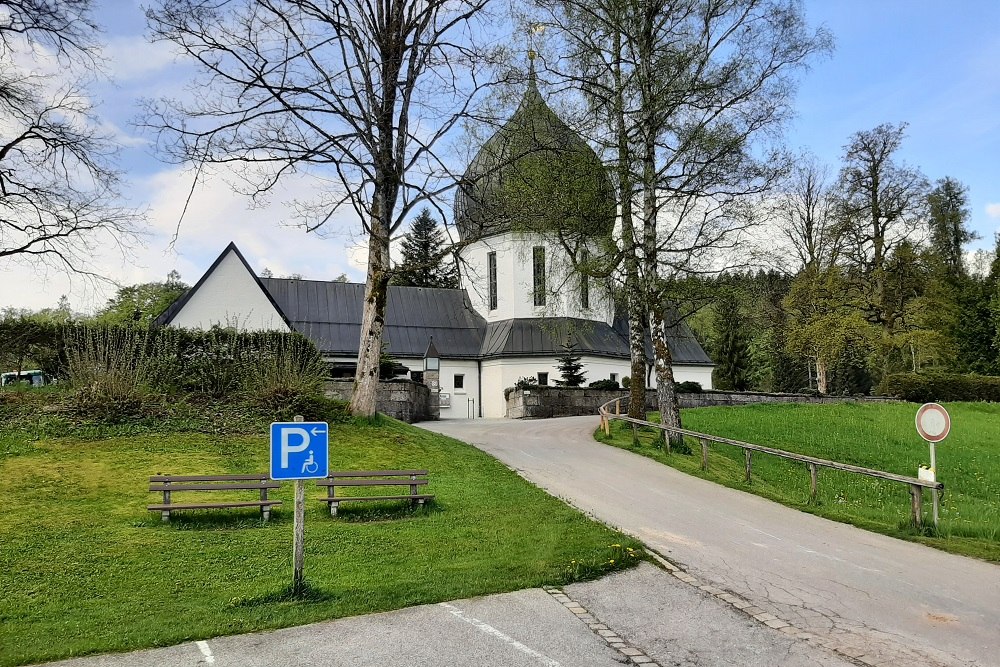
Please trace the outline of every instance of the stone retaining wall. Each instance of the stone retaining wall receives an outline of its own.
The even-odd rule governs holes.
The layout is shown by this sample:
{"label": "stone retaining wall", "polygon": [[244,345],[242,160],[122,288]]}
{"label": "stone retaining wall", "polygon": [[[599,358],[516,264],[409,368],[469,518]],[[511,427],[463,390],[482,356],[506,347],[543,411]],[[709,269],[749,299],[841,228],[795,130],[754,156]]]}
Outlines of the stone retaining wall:
{"label": "stone retaining wall", "polygon": [[[507,417],[517,419],[593,415],[601,404],[628,394],[627,390],[602,390],[587,388],[573,388],[544,386],[507,391]],[[850,402],[894,402],[898,399],[884,397],[850,396],[814,396],[806,394],[790,394],[755,392],[731,392],[708,390],[701,393],[679,393],[679,401],[682,408],[741,405],[765,403],[811,403],[816,404]],[[652,389],[646,389],[646,411],[657,410],[656,392]]]}
{"label": "stone retaining wall", "polygon": [[[436,394],[432,397],[429,389],[426,385],[408,380],[380,381],[376,401],[377,411],[405,422],[412,423],[420,421],[435,420],[440,418]],[[350,402],[353,391],[353,381],[327,381],[324,386],[324,392],[327,397]]]}

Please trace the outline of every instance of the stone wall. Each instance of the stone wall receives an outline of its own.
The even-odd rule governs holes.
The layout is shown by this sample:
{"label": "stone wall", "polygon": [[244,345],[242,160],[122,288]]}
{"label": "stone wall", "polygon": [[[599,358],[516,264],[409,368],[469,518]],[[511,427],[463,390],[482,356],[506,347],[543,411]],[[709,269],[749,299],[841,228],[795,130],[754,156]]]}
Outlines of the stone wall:
{"label": "stone wall", "polygon": [[[507,417],[515,419],[594,415],[600,405],[616,398],[625,397],[627,390],[602,390],[586,388],[572,388],[545,386],[519,390],[507,390]],[[679,393],[679,401],[682,408],[741,405],[764,403],[798,403],[891,402],[897,400],[884,397],[816,396],[804,394],[786,394],[755,392],[730,392],[710,390],[700,393]],[[649,388],[646,393],[646,411],[657,410],[656,391]],[[622,411],[626,411],[626,401],[622,401]]]}
{"label": "stone wall", "polygon": [[[376,411],[406,422],[411,423],[422,421],[439,419],[439,411],[436,394],[432,397],[429,389],[426,385],[408,380],[380,381],[376,401]],[[326,381],[323,391],[327,397],[350,402],[353,391],[353,381]]]}

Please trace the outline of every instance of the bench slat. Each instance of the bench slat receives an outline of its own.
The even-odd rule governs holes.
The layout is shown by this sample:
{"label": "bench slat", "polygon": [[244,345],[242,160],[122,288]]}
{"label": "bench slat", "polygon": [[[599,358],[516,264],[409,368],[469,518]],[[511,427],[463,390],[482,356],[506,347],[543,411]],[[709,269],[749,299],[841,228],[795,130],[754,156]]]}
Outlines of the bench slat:
{"label": "bench slat", "polygon": [[188,483],[178,484],[152,484],[148,487],[150,492],[156,492],[169,491],[173,492],[192,491],[252,490],[269,489],[279,489],[281,485],[277,482],[260,482],[258,483],[209,484]]}
{"label": "bench slat", "polygon": [[226,508],[253,507],[268,507],[276,505],[280,505],[282,501],[272,501],[252,501],[224,502],[200,504],[166,504],[148,505],[147,509],[151,511],[170,511],[184,509],[203,509]]}
{"label": "bench slat", "polygon": [[158,475],[150,476],[149,482],[202,482],[225,481],[268,481],[270,477],[266,474],[252,474],[250,475],[226,475],[204,476],[180,475]]}
{"label": "bench slat", "polygon": [[323,502],[329,503],[351,501],[361,501],[368,500],[372,501],[379,500],[409,500],[413,499],[418,500],[423,499],[425,500],[434,498],[434,494],[423,494],[419,495],[402,495],[380,496],[344,497],[332,497],[322,498]]}
{"label": "bench slat", "polygon": [[332,480],[328,478],[317,481],[317,485],[323,487],[354,487],[377,486],[397,486],[424,485],[428,484],[428,479],[384,480],[372,480],[366,479],[360,480],[356,479],[348,480]]}
{"label": "bench slat", "polygon": [[428,476],[428,470],[382,470],[380,471],[339,471],[331,472],[328,476],[337,478],[344,477],[390,477],[409,476],[413,475],[418,476]]}

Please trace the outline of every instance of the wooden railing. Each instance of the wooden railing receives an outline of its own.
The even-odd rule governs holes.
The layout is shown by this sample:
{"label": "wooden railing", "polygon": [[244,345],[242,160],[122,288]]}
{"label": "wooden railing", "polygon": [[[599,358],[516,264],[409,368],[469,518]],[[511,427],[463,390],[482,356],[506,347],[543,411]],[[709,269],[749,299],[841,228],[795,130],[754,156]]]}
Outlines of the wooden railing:
{"label": "wooden railing", "polygon": [[[623,415],[621,409],[622,401],[628,401],[628,396],[606,402],[599,407],[602,428],[606,435],[610,435],[610,421],[615,420],[633,424],[634,433],[639,425],[697,439],[701,447],[701,469],[708,472],[709,443],[715,443],[739,447],[744,451],[745,483],[751,484],[752,462],[753,453],[757,452],[803,463],[807,466],[810,476],[810,501],[815,502],[817,495],[818,469],[824,467],[910,485],[912,524],[918,528],[922,523],[923,488],[928,488],[932,490],[934,527],[938,525],[938,507],[939,493],[944,487],[943,483],[926,481],[920,479],[786,451],[775,448],[692,431]],[[665,438],[667,449],[669,453],[669,438]],[[613,403],[615,412],[610,411]]]}

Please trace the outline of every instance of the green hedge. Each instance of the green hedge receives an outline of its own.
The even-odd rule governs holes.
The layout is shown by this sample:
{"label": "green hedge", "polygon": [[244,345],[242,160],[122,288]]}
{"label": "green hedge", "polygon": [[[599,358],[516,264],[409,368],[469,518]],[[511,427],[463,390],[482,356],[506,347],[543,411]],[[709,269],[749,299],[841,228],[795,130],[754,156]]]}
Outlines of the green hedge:
{"label": "green hedge", "polygon": [[898,397],[908,401],[920,403],[935,401],[977,401],[1000,402],[1000,377],[938,373],[899,373],[886,376],[879,386],[879,394]]}

